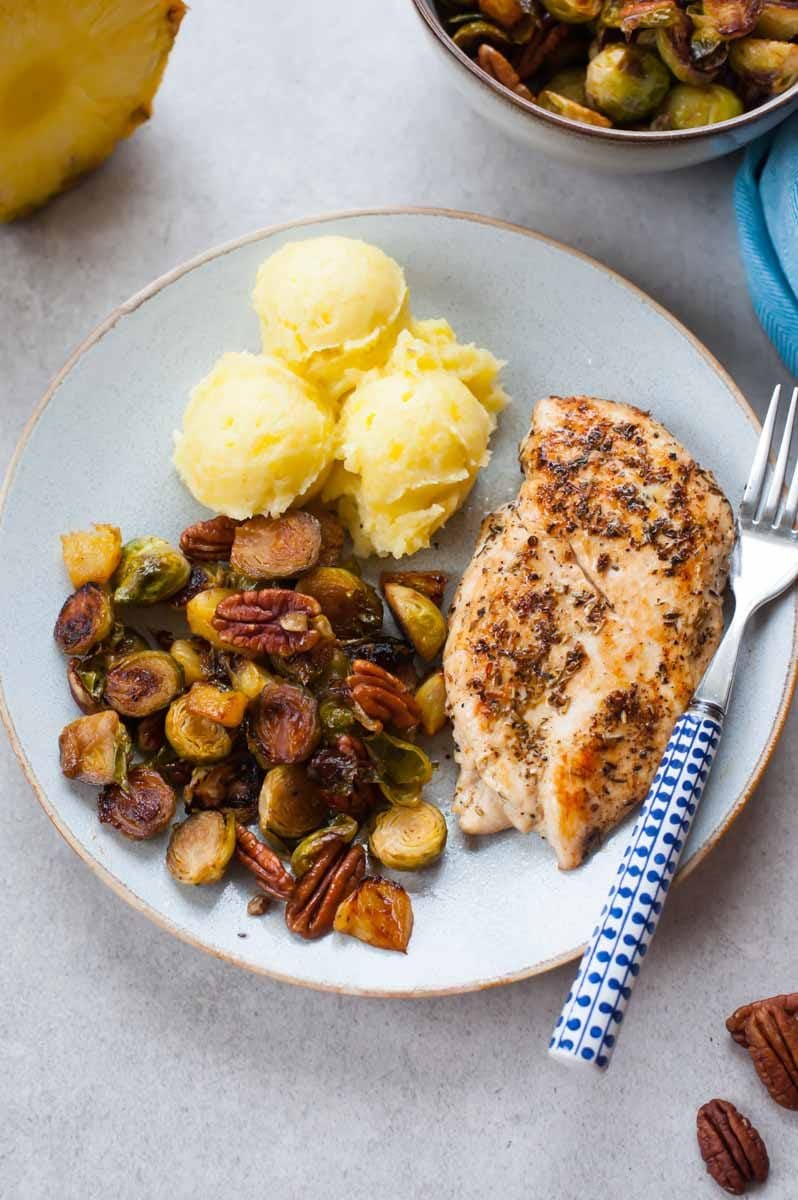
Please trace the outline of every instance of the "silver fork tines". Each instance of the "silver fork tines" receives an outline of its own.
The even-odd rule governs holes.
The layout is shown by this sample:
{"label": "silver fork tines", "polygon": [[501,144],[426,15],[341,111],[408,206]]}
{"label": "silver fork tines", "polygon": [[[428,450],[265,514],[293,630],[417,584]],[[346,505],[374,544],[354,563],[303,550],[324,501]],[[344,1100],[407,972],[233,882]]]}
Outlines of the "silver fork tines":
{"label": "silver fork tines", "polygon": [[781,396],[781,385],[776,385],[771,399],[739,510],[742,527],[760,528],[765,526],[791,533],[798,513],[798,464],[794,470],[787,498],[779,516],[798,405],[798,386],[793,390],[770,484],[760,512],[774,436]]}

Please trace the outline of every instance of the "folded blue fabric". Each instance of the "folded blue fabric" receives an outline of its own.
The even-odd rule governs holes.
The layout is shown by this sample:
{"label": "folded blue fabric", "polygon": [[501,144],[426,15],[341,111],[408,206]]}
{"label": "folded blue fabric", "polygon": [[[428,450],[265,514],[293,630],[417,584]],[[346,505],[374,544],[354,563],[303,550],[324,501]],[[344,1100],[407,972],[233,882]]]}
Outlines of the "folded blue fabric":
{"label": "folded blue fabric", "polygon": [[740,245],[748,286],[757,316],[784,362],[793,375],[798,375],[798,112],[774,131],[754,143],[747,151],[735,183],[735,204]]}

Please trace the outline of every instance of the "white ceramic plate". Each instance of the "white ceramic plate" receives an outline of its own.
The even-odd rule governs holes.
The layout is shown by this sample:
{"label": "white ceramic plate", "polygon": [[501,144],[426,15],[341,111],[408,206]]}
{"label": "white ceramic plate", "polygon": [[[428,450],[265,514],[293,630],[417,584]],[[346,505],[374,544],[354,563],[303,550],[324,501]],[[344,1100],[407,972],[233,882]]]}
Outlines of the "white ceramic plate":
{"label": "white ceramic plate", "polygon": [[[755,420],[728,376],[683,327],[630,284],[583,256],[524,230],[460,214],[414,210],[343,215],[258,233],[206,254],[156,282],[112,315],[72,357],[33,416],[11,468],[0,518],[0,674],[10,736],[42,806],[72,846],[117,892],[172,932],[229,961],[294,982],[352,993],[418,995],[477,989],[537,973],[574,957],[587,935],[627,834],[623,828],[578,872],[559,873],[544,842],[512,832],[485,840],[465,840],[450,817],[450,843],[440,865],[402,879],[414,897],[415,929],[407,957],[389,954],[336,935],[311,944],[288,935],[278,908],[260,921],[244,915],[252,883],[236,868],[221,886],[193,889],[176,885],[163,866],[164,840],[135,845],[98,824],[93,790],[67,782],[58,771],[57,737],[62,726],[76,716],[50,630],[68,587],[60,560],[58,533],[96,521],[119,523],[125,537],[153,532],[175,540],[184,526],[204,515],[178,482],[170,466],[171,438],[190,388],[226,349],[258,349],[258,330],[248,298],[259,262],[288,239],[326,233],[354,235],[376,243],[405,266],[417,316],[447,316],[462,340],[478,340],[508,361],[504,379],[514,403],[501,417],[490,462],[463,512],[440,534],[436,548],[417,557],[418,566],[443,567],[456,577],[468,562],[482,515],[515,494],[520,478],[515,452],[537,397],[586,392],[650,408],[716,477],[735,503],[755,444]],[[746,647],[724,740],[683,861],[693,867],[721,835],[751,793],[780,731],[795,680],[795,608],[789,601],[770,606]],[[443,742],[430,794],[448,812],[455,774]]]}

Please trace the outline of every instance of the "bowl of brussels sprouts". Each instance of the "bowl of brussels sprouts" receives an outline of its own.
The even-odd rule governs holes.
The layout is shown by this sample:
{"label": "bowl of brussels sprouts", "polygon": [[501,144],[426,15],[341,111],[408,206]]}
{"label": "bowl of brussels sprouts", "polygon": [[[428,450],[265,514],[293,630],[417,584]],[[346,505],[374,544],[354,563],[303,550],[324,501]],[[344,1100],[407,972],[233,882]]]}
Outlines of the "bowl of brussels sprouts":
{"label": "bowl of brussels sprouts", "polygon": [[798,108],[798,0],[412,0],[433,52],[453,84],[477,110],[518,139],[565,160],[612,171],[649,172],[686,167],[732,152],[779,123]]}

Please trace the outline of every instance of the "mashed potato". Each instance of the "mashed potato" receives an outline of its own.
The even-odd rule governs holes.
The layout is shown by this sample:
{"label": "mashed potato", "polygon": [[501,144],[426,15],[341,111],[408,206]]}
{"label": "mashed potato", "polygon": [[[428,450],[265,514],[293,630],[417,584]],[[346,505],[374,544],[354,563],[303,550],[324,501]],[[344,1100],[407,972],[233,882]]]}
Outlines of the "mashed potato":
{"label": "mashed potato", "polygon": [[184,415],[182,432],[176,432],[173,462],[183,482],[199,502],[218,513],[241,519],[257,514],[279,515],[297,499],[315,491],[323,482],[335,452],[334,419],[330,408],[313,385],[294,374],[278,357],[245,353],[225,353],[193,391]]}
{"label": "mashed potato", "polygon": [[400,333],[387,365],[386,371],[396,370],[414,373],[443,369],[456,375],[491,413],[499,413],[508,402],[508,396],[498,381],[499,372],[505,364],[489,351],[472,343],[462,344],[457,341],[454,331],[445,319],[432,319],[420,321],[412,319],[408,329]]}
{"label": "mashed potato", "polygon": [[373,372],[347,398],[342,407],[337,436],[337,463],[324,490],[325,499],[338,501],[339,513],[351,531],[356,553],[403,556],[429,545],[431,536],[465,500],[481,467],[488,461],[488,440],[496,419],[455,374],[436,368],[428,370]]}
{"label": "mashed potato", "polygon": [[385,364],[399,332],[409,321],[409,293],[401,267],[381,250],[360,240],[334,236],[326,236],[286,244],[259,267],[252,300],[260,320],[263,350],[279,356],[300,373],[325,387],[336,398],[357,383],[358,373]]}

